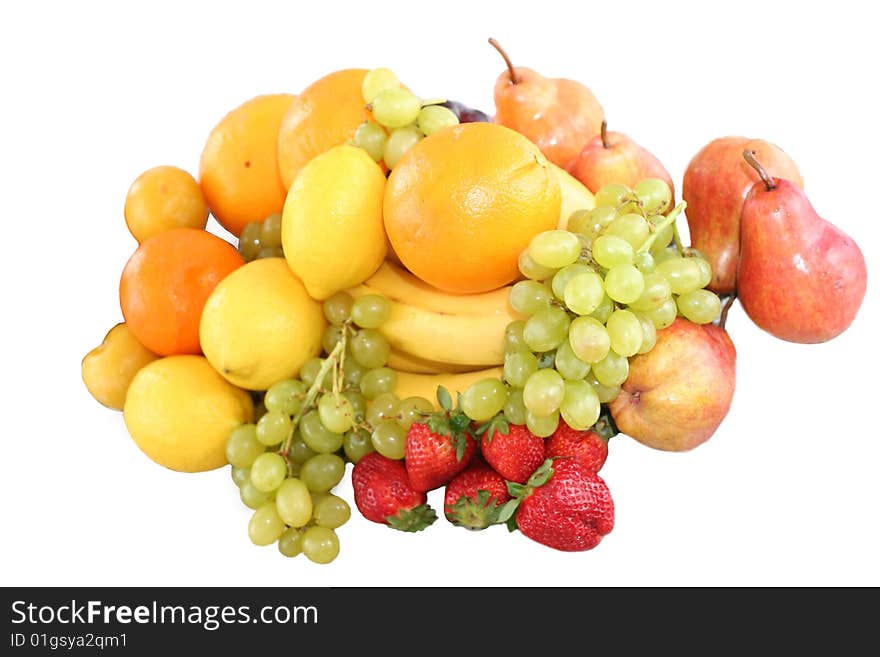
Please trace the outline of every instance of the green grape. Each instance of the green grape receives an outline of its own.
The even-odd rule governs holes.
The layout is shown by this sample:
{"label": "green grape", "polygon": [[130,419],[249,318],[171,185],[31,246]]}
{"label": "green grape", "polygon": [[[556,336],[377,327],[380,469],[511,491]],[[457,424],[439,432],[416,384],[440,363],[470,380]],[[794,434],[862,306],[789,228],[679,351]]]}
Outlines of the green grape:
{"label": "green grape", "polygon": [[366,410],[366,400],[363,394],[354,390],[347,390],[343,393],[351,405],[352,409],[353,419],[357,422],[364,421]]}
{"label": "green grape", "polygon": [[684,317],[693,322],[699,324],[705,324],[714,321],[721,311],[721,302],[719,297],[715,293],[705,289],[696,289],[681,295],[677,299],[677,304],[678,310]]}
{"label": "green grape", "polygon": [[555,273],[556,269],[542,266],[535,262],[529,254],[528,248],[520,253],[518,260],[518,267],[521,274],[527,278],[533,280],[541,280],[549,278]]}
{"label": "green grape", "polygon": [[249,522],[248,529],[248,533],[251,540],[255,545],[262,546],[270,545],[280,538],[285,528],[284,523],[278,514],[274,502],[266,502],[255,510]]}
{"label": "green grape", "polygon": [[524,402],[522,389],[518,388],[514,388],[509,391],[507,400],[504,407],[503,412],[505,417],[509,423],[519,425],[525,424],[526,418],[526,410]]}
{"label": "green grape", "polygon": [[616,209],[634,198],[633,191],[628,187],[622,184],[612,183],[602,187],[595,193],[595,201],[597,206],[605,206]]}
{"label": "green grape", "polygon": [[408,430],[412,424],[423,420],[426,416],[434,411],[434,406],[430,401],[422,397],[417,396],[413,396],[401,400],[397,407],[398,422],[404,430]]}
{"label": "green grape", "polygon": [[[305,443],[299,431],[294,434],[294,438],[291,442],[288,455],[292,463],[300,466],[317,453]],[[302,426],[302,419],[300,422],[300,430]]]}
{"label": "green grape", "polygon": [[302,537],[303,531],[296,528],[287,528],[278,539],[278,548],[280,553],[287,557],[294,557],[299,555],[302,551]]}
{"label": "green grape", "polygon": [[704,258],[700,257],[690,256],[690,259],[699,267],[701,274],[698,283],[698,288],[704,288],[709,285],[712,279],[712,269],[710,263]]}
{"label": "green grape", "polygon": [[[320,410],[311,410],[302,417],[299,424],[299,430],[303,443],[315,453],[332,453],[336,451],[342,446],[343,438],[342,432],[333,431],[325,425]],[[323,397],[332,397],[332,392]]]}
{"label": "green grape", "polygon": [[523,401],[529,412],[537,416],[547,416],[558,410],[564,395],[565,385],[562,376],[553,369],[545,368],[537,371],[530,376],[523,389]]}
{"label": "green grape", "polygon": [[232,466],[230,467],[232,479],[236,486],[239,488],[247,481],[249,480],[249,468],[245,468],[241,467]]}
{"label": "green grape", "polygon": [[602,360],[592,365],[592,372],[600,383],[609,387],[619,386],[623,384],[629,373],[629,364],[627,358],[618,354],[613,351],[609,351],[607,356]]}
{"label": "green grape", "polygon": [[302,552],[310,561],[320,564],[326,564],[331,562],[338,556],[339,550],[339,542],[336,533],[331,529],[319,526],[312,526],[304,531],[301,541]]}
{"label": "green grape", "polygon": [[335,454],[317,454],[303,464],[300,473],[300,478],[312,492],[328,492],[341,481],[345,471],[345,463],[342,458]]}
{"label": "green grape", "polygon": [[341,446],[341,435],[352,427],[354,419],[354,414],[352,406],[349,400],[342,394],[337,395],[329,393],[321,396],[317,406],[320,419],[325,428],[332,432],[340,435],[340,448]]}
{"label": "green grape", "polygon": [[325,353],[330,353],[334,349],[336,345],[342,338],[346,330],[342,326],[330,325],[324,331],[322,335],[322,347]]}
{"label": "green grape", "polygon": [[580,263],[576,263],[562,268],[552,278],[551,287],[554,296],[558,299],[563,300],[567,284],[574,278],[582,274],[593,273],[593,269],[586,265]]}
{"label": "green grape", "polygon": [[250,468],[256,458],[265,451],[265,446],[257,440],[256,425],[249,423],[236,427],[230,434],[227,440],[225,452],[227,460],[233,466],[244,468]]}
{"label": "green grape", "polygon": [[366,103],[372,103],[378,94],[387,89],[395,89],[401,86],[398,78],[394,72],[387,68],[383,67],[379,67],[371,70],[366,73],[363,79],[361,87],[363,98]]}
{"label": "green grape", "polygon": [[636,313],[642,329],[642,342],[637,354],[645,354],[652,350],[656,343],[657,337],[657,330],[652,321],[642,314]]}
{"label": "green grape", "polygon": [[575,211],[570,215],[566,224],[566,229],[567,231],[581,235],[585,235],[589,230],[592,223],[590,219],[592,210],[582,209]]}
{"label": "green grape", "polygon": [[287,438],[291,431],[292,427],[291,418],[289,415],[275,411],[269,411],[261,417],[256,426],[256,435],[257,439],[262,445],[269,446],[274,446],[279,444]]}
{"label": "green grape", "polygon": [[[305,385],[310,388],[315,382],[320,370],[324,363],[324,359],[315,357],[307,360],[302,366],[300,370],[300,376]],[[325,374],[320,385],[324,388],[330,388],[332,385],[332,367]]]}
{"label": "green grape", "polygon": [[397,383],[397,376],[395,371],[385,367],[367,371],[362,378],[359,385],[361,392],[366,399],[373,399],[381,394],[394,391]]}
{"label": "green grape", "polygon": [[658,308],[663,303],[672,298],[672,294],[670,286],[664,275],[659,272],[655,271],[644,276],[644,288],[639,298],[629,304],[632,309],[640,311],[646,311]]}
{"label": "green grape", "polygon": [[373,329],[361,329],[354,337],[351,342],[352,350],[352,354],[359,364],[368,369],[375,369],[384,366],[390,353],[390,346],[386,338],[380,333]]}
{"label": "green grape", "polygon": [[289,527],[301,527],[307,524],[312,517],[313,511],[312,497],[306,485],[299,478],[286,478],[278,488],[275,499],[276,509],[281,520]]}
{"label": "green grape", "polygon": [[247,222],[243,228],[239,238],[238,251],[247,262],[255,259],[262,245],[260,240],[261,226],[259,222]]}
{"label": "green grape", "polygon": [[356,464],[364,455],[375,451],[372,444],[370,432],[363,429],[360,429],[347,433],[344,438],[343,447],[345,455],[351,462]]}
{"label": "green grape", "polygon": [[357,129],[352,140],[352,144],[357,147],[362,148],[374,161],[378,162],[382,160],[388,136],[385,130],[379,124],[369,121],[365,121]]}
{"label": "green grape", "polygon": [[660,230],[658,235],[649,250],[655,256],[666,249],[672,241],[674,236],[674,224],[669,224]]}
{"label": "green grape", "polygon": [[421,104],[420,99],[406,89],[398,87],[387,87],[378,92],[370,102],[373,118],[380,124],[390,129],[400,128],[407,126],[416,120],[421,110]]}
{"label": "green grape", "polygon": [[604,283],[605,290],[611,299],[620,303],[628,304],[637,300],[644,290],[645,282],[643,274],[635,267],[629,264],[615,266],[607,271]]}
{"label": "green grape", "polygon": [[628,213],[620,216],[608,225],[604,232],[605,235],[611,235],[619,237],[625,240],[636,250],[640,247],[648,237],[650,233],[650,226],[646,220],[642,215],[634,213]]}
{"label": "green grape", "polygon": [[281,247],[281,227],[282,217],[281,213],[273,213],[264,219],[260,226],[260,240],[263,247]]}
{"label": "green grape", "polygon": [[526,411],[526,419],[525,423],[529,431],[539,437],[546,438],[553,434],[557,430],[559,419],[559,412],[557,411],[545,416],[538,416],[530,411]]}
{"label": "green grape", "polygon": [[[349,348],[346,353],[346,359],[344,364],[343,381],[347,387],[358,388],[361,380],[369,369],[359,363]],[[329,387],[329,384],[324,386],[325,388]]]}
{"label": "green grape", "polygon": [[400,402],[397,396],[392,393],[383,393],[367,403],[366,416],[366,420],[371,426],[375,426],[379,421],[386,419],[396,419]]}
{"label": "green grape", "polygon": [[396,420],[390,419],[382,420],[375,424],[371,437],[372,444],[373,448],[383,456],[390,459],[397,460],[403,459],[405,455],[406,441],[407,431]]}
{"label": "green grape", "polygon": [[285,460],[280,454],[273,452],[265,452],[255,459],[250,471],[250,480],[257,489],[264,492],[270,492],[276,490],[287,475],[287,465]]}
{"label": "green grape", "polygon": [[606,327],[611,340],[611,349],[618,354],[627,357],[635,355],[641,347],[643,338],[643,329],[637,316],[631,311],[623,309],[614,311],[609,318]]}
{"label": "green grape", "polygon": [[516,320],[509,323],[505,329],[504,342],[504,347],[505,353],[509,353],[529,348],[525,341],[524,334],[525,321],[521,320]]}
{"label": "green grape", "polygon": [[645,213],[649,215],[660,214],[664,213],[669,209],[672,202],[672,193],[668,184],[663,180],[655,178],[642,179],[633,189],[640,202]]}
{"label": "green grape", "polygon": [[306,387],[303,382],[295,379],[285,379],[274,384],[267,390],[264,396],[264,403],[268,411],[273,411],[282,413],[292,416],[299,412],[306,392]]}
{"label": "green grape", "polygon": [[274,498],[274,491],[268,492],[261,491],[255,487],[250,479],[240,487],[240,500],[250,509],[254,510]]}
{"label": "green grape", "polygon": [[601,403],[608,403],[614,400],[618,395],[620,391],[620,386],[606,386],[599,382],[598,380],[592,372],[590,372],[585,379],[587,383],[589,383],[596,393],[598,398]]}
{"label": "green grape", "polygon": [[657,330],[661,330],[671,325],[677,316],[677,308],[676,301],[670,298],[655,309],[644,311],[644,313],[653,323]]}
{"label": "green grape", "polygon": [[530,351],[523,349],[505,354],[503,373],[504,380],[511,385],[515,387],[523,387],[531,374],[537,371],[539,363],[537,357]]}
{"label": "green grape", "polygon": [[555,352],[555,358],[554,362],[555,368],[564,379],[569,380],[579,380],[584,378],[590,370],[590,364],[583,361],[577,357],[568,341],[564,341]]}
{"label": "green grape", "polygon": [[589,315],[597,309],[605,297],[605,291],[602,277],[595,272],[589,271],[575,276],[568,281],[564,289],[563,299],[568,309],[579,315]]}
{"label": "green grape", "polygon": [[592,247],[592,257],[602,267],[608,269],[620,265],[627,265],[632,263],[634,255],[633,247],[625,240],[616,236],[601,235],[594,240]]}
{"label": "green grape", "polygon": [[493,377],[488,377],[472,383],[464,392],[461,397],[461,410],[472,420],[476,422],[486,422],[502,410],[507,399],[507,390],[504,384],[500,379]]}
{"label": "green grape", "polygon": [[351,317],[353,322],[358,326],[365,329],[375,329],[382,325],[389,317],[391,310],[391,306],[388,300],[383,296],[376,294],[369,294],[358,298],[353,304],[351,308]]}
{"label": "green grape", "polygon": [[579,238],[573,233],[562,230],[549,230],[538,234],[532,240],[529,246],[528,253],[535,262],[545,267],[557,269],[574,263],[580,255],[581,245]]}
{"label": "green grape", "polygon": [[617,212],[614,207],[603,206],[599,206],[590,211],[589,219],[586,223],[584,230],[580,231],[590,245],[618,216]]}
{"label": "green grape", "polygon": [[454,126],[459,124],[459,120],[455,113],[448,108],[441,105],[430,105],[423,108],[420,112],[417,119],[417,123],[420,130],[426,137],[445,128]]}
{"label": "green grape", "polygon": [[262,247],[257,254],[256,259],[284,257],[283,249],[280,247]]}
{"label": "green grape", "polygon": [[351,511],[349,504],[343,499],[333,494],[328,493],[314,495],[313,517],[316,525],[330,529],[335,529],[345,524],[350,519]]}
{"label": "green grape", "polygon": [[657,271],[663,274],[669,282],[672,293],[678,295],[698,289],[702,276],[702,272],[700,266],[693,259],[680,257],[665,260],[657,265]]}
{"label": "green grape", "polygon": [[579,359],[588,363],[595,363],[605,358],[610,349],[610,337],[605,326],[593,317],[583,316],[572,321],[569,330],[569,343],[572,350]]}
{"label": "green grape", "polygon": [[572,428],[579,431],[588,429],[595,424],[599,417],[601,409],[601,404],[595,391],[590,384],[582,380],[576,381],[566,381],[564,398],[560,407],[560,413],[564,421]]}
{"label": "green grape", "polygon": [[550,307],[542,310],[533,315],[526,321],[523,333],[525,342],[532,351],[542,352],[554,349],[565,339],[571,320],[565,311],[557,307]]}
{"label": "green grape", "polygon": [[649,252],[637,252],[634,256],[633,263],[639,271],[646,275],[652,273],[656,268],[656,263],[653,255]]}
{"label": "green grape", "polygon": [[651,252],[655,259],[655,263],[658,265],[666,260],[682,257],[675,245],[671,246],[667,246],[655,252],[652,248]]}
{"label": "green grape", "polygon": [[422,135],[417,128],[409,126],[393,130],[386,143],[383,153],[383,158],[386,165],[389,169],[393,169],[408,151],[417,143],[421,140]]}
{"label": "green grape", "polygon": [[[596,310],[595,310],[589,315],[604,325],[610,315],[615,309],[615,304],[608,295],[603,293],[603,298]],[[604,286],[604,280],[603,282],[603,288]]]}
{"label": "green grape", "polygon": [[530,280],[520,281],[513,285],[510,291],[509,298],[511,306],[515,311],[524,315],[529,316],[534,314],[541,310],[549,307],[552,296],[550,290],[543,284],[539,282]]}
{"label": "green grape", "polygon": [[331,296],[323,302],[323,311],[326,318],[331,324],[339,326],[349,319],[354,301],[353,297],[345,291],[340,291]]}

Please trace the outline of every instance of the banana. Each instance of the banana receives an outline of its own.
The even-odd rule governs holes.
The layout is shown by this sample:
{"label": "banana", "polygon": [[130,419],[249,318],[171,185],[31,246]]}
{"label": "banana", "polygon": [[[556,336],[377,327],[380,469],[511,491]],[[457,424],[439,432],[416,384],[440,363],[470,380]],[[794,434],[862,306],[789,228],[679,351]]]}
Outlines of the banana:
{"label": "banana", "polygon": [[398,372],[395,393],[401,400],[413,396],[423,397],[429,400],[439,409],[436,397],[438,385],[447,388],[455,401],[458,393],[462,393],[473,383],[482,379],[492,377],[501,378],[503,368],[495,367],[466,373],[429,375],[404,372]]}
{"label": "banana", "polygon": [[558,228],[564,230],[572,213],[580,209],[592,210],[595,206],[594,195],[578,180],[566,171],[551,162],[551,167],[556,173],[560,188],[562,198]]}
{"label": "banana", "polygon": [[491,366],[486,364],[469,366],[447,363],[425,359],[392,349],[386,364],[387,367],[403,372],[421,374],[443,374],[464,373],[486,368]]}

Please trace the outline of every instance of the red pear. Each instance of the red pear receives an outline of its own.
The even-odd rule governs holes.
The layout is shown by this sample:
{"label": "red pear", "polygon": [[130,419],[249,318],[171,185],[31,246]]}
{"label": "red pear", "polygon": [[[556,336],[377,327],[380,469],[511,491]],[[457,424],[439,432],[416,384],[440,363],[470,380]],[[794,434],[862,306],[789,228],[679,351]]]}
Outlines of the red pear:
{"label": "red pear", "polygon": [[609,406],[619,431],[652,448],[669,451],[685,451],[697,447],[712,436],[728,412],[735,389],[736,350],[726,330],[712,324],[699,325],[678,317],[669,327],[658,332],[656,345],[651,351],[631,359],[629,375],[618,396]]}
{"label": "red pear", "polygon": [[607,123],[603,121],[599,135],[590,140],[575,159],[568,164],[568,171],[595,194],[600,188],[608,184],[617,183],[633,188],[639,182],[648,178],[657,178],[665,181],[674,194],[674,186],[671,176],[661,162],[652,154],[623,133],[607,131]]}
{"label": "red pear", "polygon": [[752,151],[745,150],[743,157],[760,175],[761,181],[753,185],[743,205],[741,224],[741,249],[738,274],[738,298],[749,317],[762,329],[781,339],[798,343],[820,343],[834,338],[850,326],[860,307],[866,291],[866,264],[860,248],[850,236],[817,214],[803,190],[791,181],[770,176]]}
{"label": "red pear", "polygon": [[755,151],[769,173],[790,180],[803,188],[803,180],[797,167],[788,155],[777,146],[764,140],[732,136],[714,140],[698,152],[690,162],[683,177],[682,195],[687,204],[685,212],[689,228],[691,245],[704,253],[712,266],[713,276],[708,288],[720,294],[727,294],[736,290],[736,276],[740,243],[740,218],[745,197],[758,178],[754,170],[742,160],[743,149]]}
{"label": "red pear", "polygon": [[497,79],[494,91],[496,110],[494,121],[523,134],[538,146],[547,159],[564,169],[591,138],[598,134],[604,117],[604,110],[588,87],[578,82],[562,78],[548,78],[527,67],[514,67],[506,53],[493,38],[490,42],[504,58],[507,68]]}

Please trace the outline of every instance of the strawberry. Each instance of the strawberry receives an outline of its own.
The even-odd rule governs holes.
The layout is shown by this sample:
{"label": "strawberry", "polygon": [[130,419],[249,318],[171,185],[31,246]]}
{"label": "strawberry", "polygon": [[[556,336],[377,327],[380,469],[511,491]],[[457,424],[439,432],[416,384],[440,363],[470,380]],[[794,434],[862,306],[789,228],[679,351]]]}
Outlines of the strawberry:
{"label": "strawberry", "polygon": [[417,491],[424,492],[438,488],[446,484],[456,475],[467,467],[476,449],[476,443],[471,434],[470,419],[458,408],[453,409],[451,397],[446,389],[441,387],[438,391],[438,399],[442,409],[411,425],[407,433],[405,452],[405,464],[411,486]]}
{"label": "strawberry", "polygon": [[500,474],[508,480],[524,484],[545,459],[545,440],[531,433],[524,425],[512,425],[500,414],[477,430],[482,435],[481,448],[485,460]]}
{"label": "strawberry", "polygon": [[556,430],[547,440],[545,446],[545,458],[564,457],[571,457],[589,470],[595,473],[599,472],[607,459],[608,451],[608,439],[603,437],[591,430],[581,431],[573,429],[563,421],[560,422]]}
{"label": "strawberry", "polygon": [[352,482],[355,504],[365,518],[374,522],[385,524],[398,530],[414,532],[424,529],[436,520],[436,513],[427,503],[426,493],[413,490],[403,463],[383,456],[374,451],[362,457],[354,467],[352,474]]}
{"label": "strawberry", "polygon": [[507,489],[507,484],[503,477],[482,461],[469,467],[454,477],[446,487],[444,508],[447,519],[453,524],[475,530],[482,529],[496,523],[501,505],[511,497]]}
{"label": "strawberry", "polygon": [[614,527],[614,506],[608,487],[600,477],[575,459],[562,457],[554,460],[548,458],[530,478],[526,485],[509,483],[508,488],[514,498],[505,504],[499,513],[499,522],[509,521],[515,512],[515,522],[522,533],[537,542],[562,551],[582,551],[594,548]]}

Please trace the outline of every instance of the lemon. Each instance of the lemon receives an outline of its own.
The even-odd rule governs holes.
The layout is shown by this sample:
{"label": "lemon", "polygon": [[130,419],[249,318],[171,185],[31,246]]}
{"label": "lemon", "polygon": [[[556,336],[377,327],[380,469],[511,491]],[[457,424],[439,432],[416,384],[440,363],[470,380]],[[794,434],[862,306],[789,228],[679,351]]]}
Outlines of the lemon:
{"label": "lemon", "polygon": [[385,177],[379,165],[362,149],[349,145],[339,145],[313,158],[298,174],[290,187],[283,210],[282,229],[282,243],[285,256],[292,270],[302,281],[312,298],[323,300],[344,289],[359,285],[376,271],[386,257],[387,247],[382,212]]}
{"label": "lemon", "polygon": [[226,465],[225,444],[230,433],[236,426],[253,420],[253,401],[248,393],[230,384],[214,370],[204,357],[193,355],[177,355],[155,360],[140,369],[128,387],[123,412],[126,427],[137,445],[146,455],[162,466],[181,472],[200,472],[214,469]]}
{"label": "lemon", "polygon": [[556,229],[565,230],[572,213],[579,210],[591,210],[595,208],[595,198],[588,188],[566,171],[554,164],[550,163],[550,169],[554,171],[558,179],[561,195],[561,205],[559,222]]}
{"label": "lemon", "polygon": [[263,258],[246,264],[225,277],[214,289],[203,308],[200,324],[200,342],[204,355],[213,367],[233,385],[252,390],[264,390],[280,380],[296,376],[304,362],[320,353],[322,334],[326,325],[321,304],[310,298],[301,282],[282,258]]}

